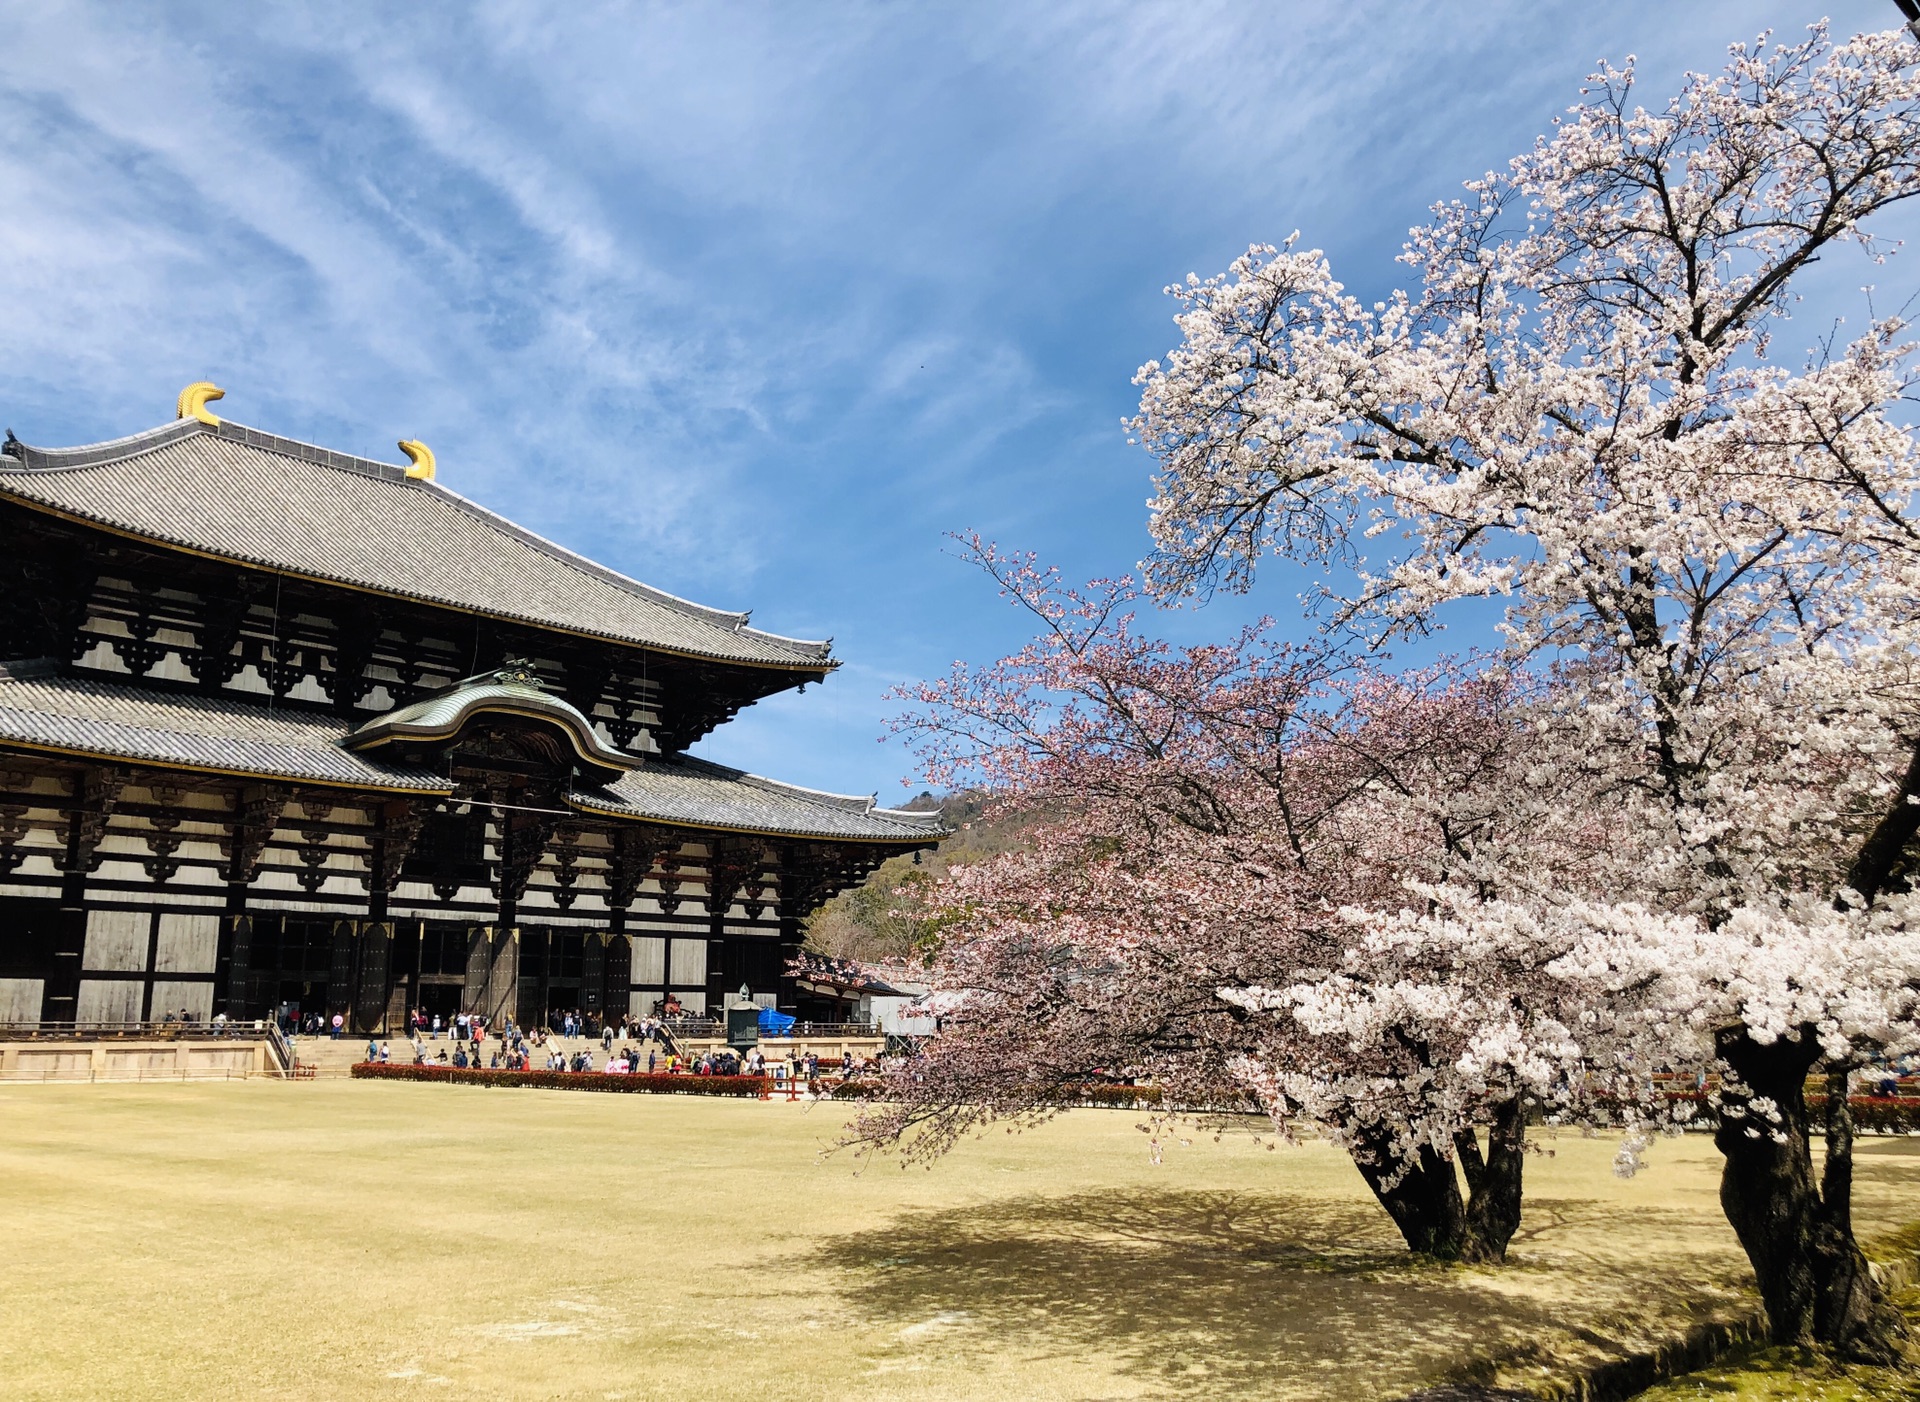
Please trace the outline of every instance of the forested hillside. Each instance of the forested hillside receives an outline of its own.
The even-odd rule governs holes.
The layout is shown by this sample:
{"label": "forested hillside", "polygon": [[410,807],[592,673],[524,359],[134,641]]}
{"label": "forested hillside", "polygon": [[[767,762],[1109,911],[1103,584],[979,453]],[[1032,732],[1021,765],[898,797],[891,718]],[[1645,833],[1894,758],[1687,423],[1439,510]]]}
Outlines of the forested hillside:
{"label": "forested hillside", "polygon": [[914,903],[898,895],[937,878],[952,864],[976,861],[1017,845],[1023,824],[1017,820],[985,818],[986,796],[977,789],[940,796],[925,791],[903,807],[919,811],[941,810],[946,825],[954,831],[937,852],[895,858],[881,865],[863,884],[846,890],[818,910],[808,922],[808,948],[836,957],[873,961],[910,955],[931,935],[926,922],[898,912]]}

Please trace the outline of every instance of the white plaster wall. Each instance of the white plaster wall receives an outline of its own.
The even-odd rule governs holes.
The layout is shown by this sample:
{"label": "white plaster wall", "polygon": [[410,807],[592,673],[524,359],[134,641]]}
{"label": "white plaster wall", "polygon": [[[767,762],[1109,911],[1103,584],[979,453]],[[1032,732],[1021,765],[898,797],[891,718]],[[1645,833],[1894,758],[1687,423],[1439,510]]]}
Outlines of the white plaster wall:
{"label": "white plaster wall", "polygon": [[[167,652],[161,660],[146,673],[147,677],[176,681],[189,682],[197,679],[177,652]],[[174,630],[160,630],[163,635]],[[159,640],[165,641],[164,637]]]}
{"label": "white plaster wall", "polygon": [[633,939],[631,981],[634,985],[659,987],[665,985],[665,938],[657,936],[638,936]]}
{"label": "white plaster wall", "polygon": [[209,1020],[212,1012],[213,986],[211,982],[196,982],[155,980],[151,1011],[152,1019],[162,1020],[169,1011],[177,1015],[184,1009],[191,1013],[195,1019],[203,1022]]}
{"label": "white plaster wall", "polygon": [[146,971],[151,916],[145,911],[95,911],[88,912],[82,969],[108,971]]}
{"label": "white plaster wall", "polygon": [[144,985],[140,981],[124,980],[95,980],[83,979],[80,984],[76,1017],[79,1022],[136,1022],[141,1020]]}
{"label": "white plaster wall", "polygon": [[212,973],[216,966],[220,921],[217,915],[164,913],[160,917],[154,971],[172,973]]}
{"label": "white plaster wall", "polygon": [[40,1019],[44,990],[44,981],[39,979],[9,978],[0,980],[0,1022],[36,1022]]}
{"label": "white plaster wall", "polygon": [[128,673],[129,669],[122,663],[110,644],[103,640],[95,644],[84,654],[76,660],[76,667],[123,673]]}
{"label": "white plaster wall", "polygon": [[673,943],[669,984],[678,987],[704,987],[707,977],[707,940],[675,940]]}

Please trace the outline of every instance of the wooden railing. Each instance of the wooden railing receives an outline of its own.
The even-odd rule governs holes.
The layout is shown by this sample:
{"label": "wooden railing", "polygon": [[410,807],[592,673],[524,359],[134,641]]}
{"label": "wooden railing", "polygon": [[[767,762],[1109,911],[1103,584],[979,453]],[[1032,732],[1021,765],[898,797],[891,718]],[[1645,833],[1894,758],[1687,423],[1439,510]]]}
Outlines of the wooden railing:
{"label": "wooden railing", "polygon": [[16,1020],[0,1021],[0,1041],[98,1041],[105,1040],[218,1041],[246,1039],[266,1041],[282,1073],[292,1068],[293,1055],[286,1037],[272,1020],[184,1022],[177,1020],[91,1021]]}
{"label": "wooden railing", "polygon": [[[819,1022],[797,1021],[787,1033],[779,1034],[784,1038],[880,1038],[883,1034],[878,1024],[859,1022]],[[726,1037],[725,1023],[717,1019],[703,1017],[668,1019],[663,1025],[674,1038],[713,1039]]]}

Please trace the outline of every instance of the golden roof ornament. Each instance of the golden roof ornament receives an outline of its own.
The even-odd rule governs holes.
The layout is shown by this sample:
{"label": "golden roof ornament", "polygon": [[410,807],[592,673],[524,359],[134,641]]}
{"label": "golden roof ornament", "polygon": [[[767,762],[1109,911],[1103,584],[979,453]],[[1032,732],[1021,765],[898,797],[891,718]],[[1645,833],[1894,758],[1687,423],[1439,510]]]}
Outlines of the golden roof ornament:
{"label": "golden roof ornament", "polygon": [[211,401],[223,399],[225,391],[209,381],[200,381],[189,385],[181,391],[178,397],[176,411],[176,419],[195,419],[210,427],[218,427],[221,421],[205,406]]}
{"label": "golden roof ornament", "polygon": [[436,461],[432,450],[418,440],[400,440],[397,445],[409,458],[410,464],[405,471],[406,478],[414,480],[434,480]]}

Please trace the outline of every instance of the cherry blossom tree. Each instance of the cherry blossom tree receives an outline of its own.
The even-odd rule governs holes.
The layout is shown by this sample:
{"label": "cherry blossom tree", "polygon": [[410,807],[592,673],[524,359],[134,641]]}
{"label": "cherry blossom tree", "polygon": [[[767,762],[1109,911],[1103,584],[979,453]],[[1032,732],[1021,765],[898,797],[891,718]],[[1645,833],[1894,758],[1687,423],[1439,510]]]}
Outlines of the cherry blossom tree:
{"label": "cherry blossom tree", "polygon": [[[1422,958],[1493,932],[1559,931],[1555,967],[1570,989],[1616,988],[1572,1025],[1585,1057],[1645,1034],[1663,1006],[1688,1029],[1663,1054],[1713,1065],[1727,1079],[1716,1140],[1726,1157],[1721,1200],[1755,1270],[1775,1337],[1884,1356],[1896,1324],[1873,1288],[1851,1228],[1846,1074],[1865,1060],[1915,1046],[1912,866],[1920,823],[1920,697],[1913,670],[1920,559],[1915,440],[1897,410],[1912,388],[1912,343],[1903,317],[1873,311],[1852,341],[1827,340],[1802,363],[1781,363],[1776,345],[1807,269],[1850,250],[1877,261],[1892,251],[1869,232],[1874,215],[1920,191],[1920,50],[1902,30],[1835,43],[1817,26],[1799,44],[1736,46],[1723,73],[1692,76],[1671,103],[1638,106],[1632,66],[1603,69],[1553,134],[1435,211],[1405,246],[1414,286],[1368,306],[1347,293],[1319,251],[1257,245],[1221,276],[1179,286],[1181,347],[1144,369],[1135,435],[1159,458],[1151,583],[1166,596],[1249,584],[1261,558],[1277,553],[1322,569],[1321,628],[1374,643],[1434,628],[1460,600],[1503,599],[1507,664],[1554,680],[1530,717],[1533,776],[1610,832],[1617,860],[1503,862],[1486,890],[1449,893],[1423,913],[1375,901],[1354,947],[1388,960],[1402,925]],[[1273,1024],[1398,1028],[1415,1011],[1333,983],[1293,980],[1242,995]],[[1804,1082],[1818,1068],[1828,1073],[1825,1179],[1816,1182]],[[1265,1069],[1270,1094],[1288,1094],[1285,1066]]]}
{"label": "cherry blossom tree", "polygon": [[[900,722],[919,744],[933,783],[985,785],[1001,809],[1029,817],[1028,844],[921,888],[923,921],[940,935],[928,977],[952,1010],[927,1053],[893,1073],[885,1103],[858,1126],[867,1142],[905,1142],[908,1158],[941,1153],[959,1136],[994,1119],[1045,1113],[1113,1074],[1151,1077],[1172,1105],[1246,1107],[1254,1096],[1284,1132],[1307,1120],[1343,1144],[1414,1250],[1443,1257],[1499,1261],[1519,1221],[1525,1121],[1530,1105],[1561,1110],[1605,1081],[1565,1028],[1590,985],[1549,970],[1569,950],[1568,923],[1510,921],[1477,942],[1434,939],[1430,928],[1404,920],[1364,955],[1366,912],[1430,909],[1442,898],[1481,904],[1506,852],[1538,865],[1551,845],[1540,818],[1564,809],[1542,785],[1523,781],[1530,733],[1517,723],[1514,678],[1457,666],[1392,677],[1336,649],[1279,645],[1265,623],[1222,645],[1175,649],[1131,627],[1138,591],[1125,580],[1068,591],[1053,573],[972,540],[967,550],[1041,625],[1039,638],[1020,654],[907,691],[916,708]],[[1600,833],[1556,822],[1561,861],[1612,851]]]}

